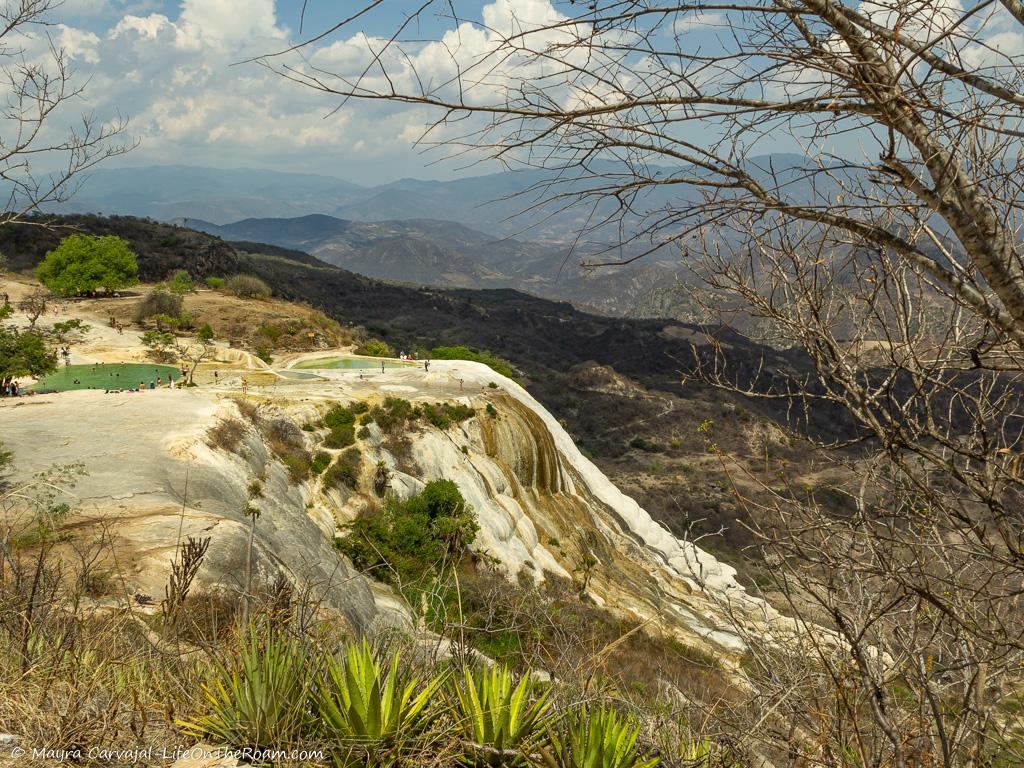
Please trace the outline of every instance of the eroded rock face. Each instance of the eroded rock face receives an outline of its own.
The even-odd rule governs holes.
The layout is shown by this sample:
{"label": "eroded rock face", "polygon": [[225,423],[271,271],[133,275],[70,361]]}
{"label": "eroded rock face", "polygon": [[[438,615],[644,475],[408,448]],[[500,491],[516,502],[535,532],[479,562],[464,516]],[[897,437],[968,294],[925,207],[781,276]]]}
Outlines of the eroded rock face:
{"label": "eroded rock face", "polygon": [[[446,431],[420,426],[412,434],[408,457],[399,458],[389,453],[375,428],[364,445],[372,464],[380,460],[393,469],[392,490],[407,497],[431,479],[453,479],[476,512],[481,529],[473,548],[499,563],[510,577],[528,576],[538,581],[552,575],[573,579],[597,603],[617,613],[650,623],[654,627],[713,654],[733,657],[744,649],[743,630],[762,634],[780,617],[765,602],[749,597],[735,579],[735,570],[693,545],[676,538],[630,498],[621,493],[594,464],[584,457],[558,422],[522,388],[510,380],[500,379],[497,389],[486,387],[456,398],[476,407],[476,417]],[[466,385],[499,379],[489,369],[458,362],[458,373]],[[351,498],[334,510],[342,521],[356,515]],[[408,399],[432,400],[422,392],[412,393]],[[494,417],[484,409],[487,402],[496,410]],[[738,618],[744,629],[735,629]]]}
{"label": "eroded rock face", "polygon": [[[433,479],[453,479],[476,512],[481,529],[473,548],[499,565],[510,578],[571,578],[592,601],[722,658],[736,658],[744,649],[743,630],[764,634],[779,617],[768,605],[747,595],[735,580],[735,571],[692,544],[677,539],[609,481],[578,449],[560,424],[522,388],[480,364],[437,360],[429,372],[407,368],[369,376],[359,372],[326,371],[315,381],[289,379],[245,398],[247,415],[238,409],[236,393],[216,394],[209,390],[163,390],[111,395],[86,391],[31,398],[0,406],[0,434],[13,452],[21,479],[54,464],[82,461],[86,472],[71,496],[76,530],[109,531],[119,562],[134,589],[161,600],[177,542],[186,536],[211,536],[212,544],[198,579],[205,588],[241,591],[249,555],[251,511],[259,511],[253,536],[253,579],[270,584],[283,573],[309,598],[335,609],[356,631],[409,621],[400,599],[381,585],[368,583],[331,545],[345,523],[376,503],[371,472],[379,460],[391,467],[391,491],[407,497]],[[375,425],[359,440],[364,475],[355,491],[321,488],[317,479],[294,484],[267,445],[267,424],[282,438],[316,449],[316,435],[299,429],[338,402],[378,402],[388,395],[421,402],[460,401],[475,407],[476,416],[444,431],[419,422],[410,429],[402,456],[395,456]],[[241,431],[227,446],[212,438],[216,426],[227,419]]]}
{"label": "eroded rock face", "polygon": [[[356,631],[370,630],[396,617],[381,615],[368,582],[331,548],[331,540],[306,510],[306,488],[290,484],[282,465],[271,458],[260,436],[248,425],[236,451],[219,450],[207,444],[208,429],[224,418],[240,420],[234,401],[195,391],[160,390],[118,395],[87,390],[25,399],[0,407],[0,434],[15,456],[16,482],[52,466],[80,462],[86,472],[66,497],[73,510],[68,522],[71,538],[68,546],[103,534],[110,537],[115,564],[128,580],[129,591],[161,600],[177,543],[188,536],[211,537],[210,547],[197,578],[197,587],[239,593],[244,590],[251,521],[247,508],[260,510],[253,534],[252,585],[271,584],[283,573],[305,598],[333,608]],[[254,480],[261,486],[258,497],[251,492]]]}

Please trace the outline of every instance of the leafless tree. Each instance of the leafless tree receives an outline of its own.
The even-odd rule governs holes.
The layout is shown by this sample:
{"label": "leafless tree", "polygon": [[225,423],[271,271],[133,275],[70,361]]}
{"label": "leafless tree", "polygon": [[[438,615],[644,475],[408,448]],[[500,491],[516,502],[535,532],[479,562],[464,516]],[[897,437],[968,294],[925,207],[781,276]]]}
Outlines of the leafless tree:
{"label": "leafless tree", "polygon": [[49,290],[40,288],[32,291],[17,303],[17,308],[26,315],[29,321],[29,328],[33,330],[39,318],[45,314],[53,298],[53,294]]}
{"label": "leafless tree", "polygon": [[50,30],[55,26],[54,13],[61,5],[60,0],[13,0],[0,7],[0,89],[3,93],[0,125],[0,194],[6,197],[0,223],[15,221],[44,205],[66,200],[75,192],[81,174],[102,161],[130,150],[134,144],[125,138],[126,120],[120,117],[107,121],[87,112],[72,116],[71,112],[84,93],[88,81],[78,77],[72,66],[70,54],[58,45]]}
{"label": "leafless tree", "polygon": [[187,366],[184,386],[192,385],[195,372],[202,361],[211,356],[215,348],[209,341],[196,336],[190,337],[175,337],[174,344],[174,351],[182,364]]}
{"label": "leafless tree", "polygon": [[[339,99],[396,102],[425,121],[424,146],[553,172],[524,204],[589,205],[583,236],[606,240],[610,228],[645,253],[674,243],[698,287],[691,300],[721,322],[742,315],[746,332],[802,354],[783,367],[736,359],[710,329],[692,364],[715,386],[782,404],[788,426],[833,452],[847,482],[830,488],[792,487],[782,466],[756,502],[736,487],[742,502],[760,507],[760,541],[772,563],[777,592],[803,625],[826,624],[842,636],[846,654],[818,644],[810,630],[788,654],[766,651],[751,638],[750,691],[766,709],[741,731],[786,764],[835,766],[1014,765],[1024,763],[1018,710],[1024,654],[1024,495],[1022,491],[1024,272],[1020,234],[1024,145],[1024,5],[1015,0],[965,2],[800,0],[674,3],[654,0],[492,4],[481,19],[461,19],[450,3],[427,1],[402,7],[393,36],[350,38],[347,71],[331,71],[312,48],[359,25],[380,1],[261,63],[291,80]],[[416,40],[426,13],[450,24],[432,43]],[[613,250],[592,265],[622,263]]]}

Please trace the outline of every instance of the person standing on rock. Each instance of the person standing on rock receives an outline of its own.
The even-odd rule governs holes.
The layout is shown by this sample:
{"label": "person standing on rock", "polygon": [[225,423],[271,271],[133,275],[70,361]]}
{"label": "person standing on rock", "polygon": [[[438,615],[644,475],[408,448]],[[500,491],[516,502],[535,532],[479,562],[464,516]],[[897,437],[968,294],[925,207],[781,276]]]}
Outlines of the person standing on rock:
{"label": "person standing on rock", "polygon": [[381,373],[383,374],[385,371],[385,364],[383,360],[381,362]]}
{"label": "person standing on rock", "polygon": [[429,373],[429,366],[430,362],[429,359],[425,359],[427,360],[424,360],[424,367],[425,373]]}

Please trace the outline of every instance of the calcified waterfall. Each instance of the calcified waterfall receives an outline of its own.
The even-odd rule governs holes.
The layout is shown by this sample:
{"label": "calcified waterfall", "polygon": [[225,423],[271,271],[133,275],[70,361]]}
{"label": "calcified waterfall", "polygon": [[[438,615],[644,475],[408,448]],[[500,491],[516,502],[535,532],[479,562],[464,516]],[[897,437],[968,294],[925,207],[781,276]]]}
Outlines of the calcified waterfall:
{"label": "calcified waterfall", "polygon": [[[735,571],[693,545],[676,538],[630,498],[621,493],[594,464],[584,457],[556,420],[519,386],[505,379],[502,394],[488,396],[498,413],[495,418],[478,409],[478,416],[446,432],[428,428],[412,435],[412,461],[416,468],[406,473],[395,470],[395,486],[401,493],[412,493],[426,481],[443,478],[455,481],[477,514],[481,529],[474,548],[499,562],[511,578],[526,573],[537,581],[553,574],[581,583],[585,561],[598,561],[589,571],[588,596],[615,613],[650,622],[657,629],[717,655],[733,656],[744,648],[737,622],[747,631],[763,634],[779,615],[763,602],[748,596],[735,580]],[[396,468],[398,464],[378,443],[377,456]]]}

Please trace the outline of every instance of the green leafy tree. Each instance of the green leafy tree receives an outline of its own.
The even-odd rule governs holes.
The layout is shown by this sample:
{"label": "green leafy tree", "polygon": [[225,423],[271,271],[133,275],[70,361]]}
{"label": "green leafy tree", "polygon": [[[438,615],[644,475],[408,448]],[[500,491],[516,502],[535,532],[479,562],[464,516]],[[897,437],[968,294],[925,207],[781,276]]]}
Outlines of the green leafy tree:
{"label": "green leafy tree", "polygon": [[56,353],[49,347],[45,335],[36,331],[23,331],[10,327],[0,327],[0,384],[7,385],[15,378],[25,376],[40,377],[55,370],[57,365]]}
{"label": "green leafy tree", "polygon": [[209,323],[204,323],[198,330],[196,334],[197,340],[204,343],[213,341],[215,335],[213,330]]}
{"label": "green leafy tree", "polygon": [[53,292],[62,296],[70,296],[89,291],[104,289],[108,291],[119,290],[138,283],[138,267],[136,257],[124,240],[115,236],[96,237],[87,235],[72,235],[63,239],[58,247],[48,253],[36,271],[37,277]]}
{"label": "green leafy tree", "polygon": [[391,348],[384,341],[377,339],[369,339],[354,351],[360,355],[378,357],[388,357],[393,354]]}
{"label": "green leafy tree", "polygon": [[142,343],[149,351],[153,357],[159,360],[163,360],[168,357],[171,349],[174,348],[176,339],[172,333],[152,329],[144,332],[140,339]]}
{"label": "green leafy tree", "polygon": [[55,322],[48,333],[54,343],[61,345],[77,343],[83,339],[90,331],[90,327],[78,318]]}

